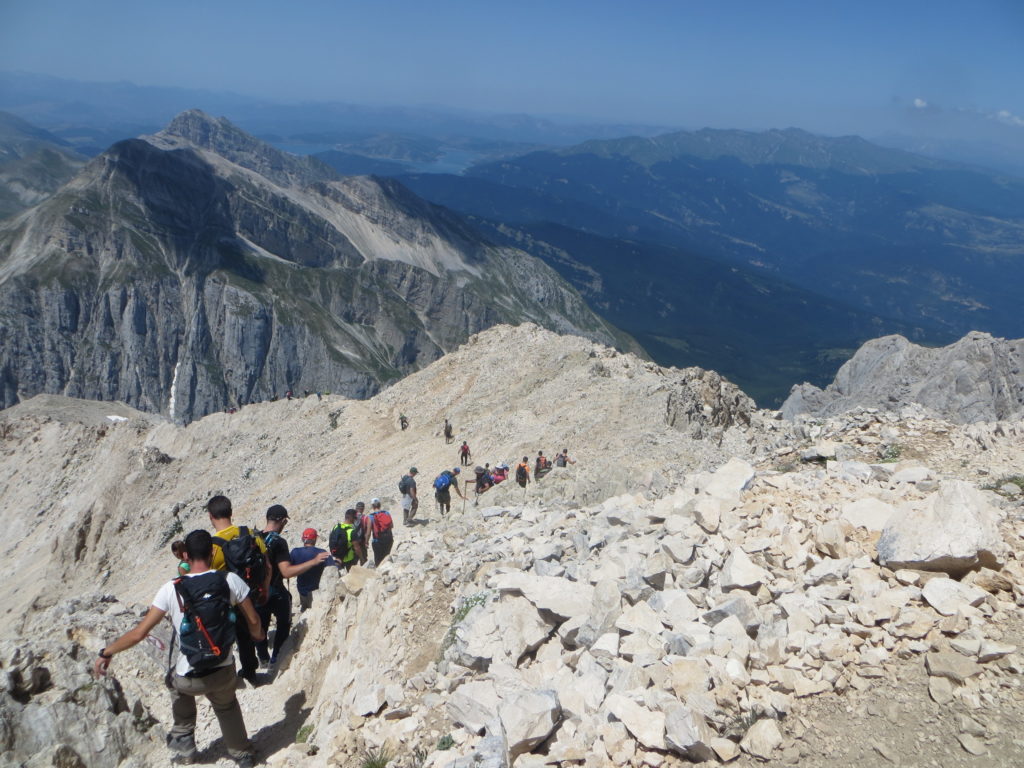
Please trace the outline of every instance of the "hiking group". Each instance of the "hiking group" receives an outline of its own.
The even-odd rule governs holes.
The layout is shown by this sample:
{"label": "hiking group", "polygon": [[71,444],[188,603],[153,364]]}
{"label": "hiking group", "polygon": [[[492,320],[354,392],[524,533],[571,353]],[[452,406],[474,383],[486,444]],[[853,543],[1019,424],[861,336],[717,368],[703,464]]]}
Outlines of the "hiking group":
{"label": "hiking group", "polygon": [[[239,677],[255,687],[263,682],[256,673],[261,662],[270,670],[276,669],[292,625],[292,596],[285,580],[295,578],[301,612],[310,608],[325,568],[331,565],[348,570],[357,564],[366,565],[372,552],[374,566],[379,566],[390,554],[394,543],[393,518],[378,498],[372,498],[370,512],[358,501],[330,531],[327,550],[317,547],[318,531],[307,527],[301,534],[302,546],[290,550],[283,534],[290,517],[286,507],[276,503],[267,509],[262,531],[234,524],[232,504],[226,496],[216,495],[204,505],[213,531],[198,529],[170,545],[176,560],[176,577],[162,584],[144,617],[134,627],[100,650],[93,669],[97,676],[106,674],[114,655],[143,641],[167,617],[173,630],[165,682],[171,694],[173,723],[165,741],[177,760],[191,761],[198,756],[195,740],[198,696],[206,697],[217,717],[228,754],[241,766],[253,766],[256,760],[235,691]],[[434,495],[442,515],[450,512],[452,489],[465,501],[467,497],[459,486],[460,466],[444,470],[433,480]],[[404,524],[412,525],[419,507],[415,465],[398,481]],[[474,483],[476,496],[509,478],[508,463],[476,467]],[[530,462],[525,455],[515,470],[516,481],[524,488],[530,481]],[[533,473],[535,481],[551,470],[553,464],[539,451]],[[457,450],[463,467],[471,462],[470,448],[465,440]],[[575,463],[564,449],[555,459],[554,467]],[[445,440],[450,443],[452,428],[445,420]],[[273,621],[275,629],[271,646],[267,633]],[[236,648],[239,670],[235,665]]]}
{"label": "hiking group", "polygon": [[[198,528],[171,546],[177,562],[177,576],[159,588],[146,614],[136,626],[100,650],[93,669],[97,676],[106,674],[113,656],[143,641],[166,616],[172,627],[171,655],[177,645],[177,658],[164,680],[171,693],[173,725],[165,741],[178,760],[191,761],[198,756],[194,735],[197,717],[196,698],[205,695],[217,717],[227,751],[239,766],[253,766],[256,760],[236,694],[238,677],[255,687],[261,682],[256,673],[260,662],[274,670],[291,629],[292,596],[284,581],[295,577],[301,611],[309,608],[325,567],[332,565],[349,569],[357,562],[365,564],[370,550],[377,566],[389,555],[393,544],[392,518],[375,497],[367,515],[362,502],[346,512],[344,522],[334,526],[329,539],[330,552],[317,547],[317,531],[310,527],[301,532],[302,546],[289,550],[282,533],[290,517],[285,507],[276,503],[267,510],[265,527],[260,531],[233,524],[231,500],[219,495],[210,499],[205,506],[213,533]],[[268,630],[272,619],[275,625],[272,648],[268,642]],[[235,669],[235,648],[240,669]]]}

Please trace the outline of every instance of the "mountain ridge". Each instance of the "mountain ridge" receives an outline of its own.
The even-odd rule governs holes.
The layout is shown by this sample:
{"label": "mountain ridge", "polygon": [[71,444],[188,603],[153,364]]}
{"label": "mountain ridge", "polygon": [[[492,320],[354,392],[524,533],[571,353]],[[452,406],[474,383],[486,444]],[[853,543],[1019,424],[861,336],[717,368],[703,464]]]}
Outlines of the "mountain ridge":
{"label": "mountain ridge", "polygon": [[395,181],[340,177],[318,161],[292,158],[203,113],[188,112],[162,134],[117,143],[50,199],[0,228],[0,346],[5,364],[0,371],[0,400],[6,406],[34,392],[54,392],[120,400],[183,420],[250,401],[283,395],[286,390],[340,391],[363,397],[442,354],[475,331],[501,321],[535,320],[560,330],[577,331],[639,349],[635,343],[600,320],[555,273],[523,253],[485,243],[455,215],[419,199]]}

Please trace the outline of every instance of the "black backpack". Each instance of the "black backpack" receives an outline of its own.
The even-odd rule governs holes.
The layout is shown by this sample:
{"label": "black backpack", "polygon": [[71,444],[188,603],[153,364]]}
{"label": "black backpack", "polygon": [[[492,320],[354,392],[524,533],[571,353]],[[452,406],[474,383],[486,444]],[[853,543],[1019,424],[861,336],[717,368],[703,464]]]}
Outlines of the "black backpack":
{"label": "black backpack", "polygon": [[247,526],[240,526],[238,536],[226,541],[216,536],[213,537],[213,542],[221,547],[227,571],[238,575],[249,587],[253,595],[253,602],[259,604],[267,574],[267,561],[263,551],[259,548],[256,537]]}
{"label": "black backpack", "polygon": [[[337,523],[330,533],[328,547],[331,555],[340,562],[344,562],[353,547],[346,530],[341,523]],[[354,538],[354,526],[348,530],[352,532]]]}
{"label": "black backpack", "polygon": [[225,572],[211,572],[196,576],[179,578],[173,582],[179,605],[183,615],[178,631],[180,649],[194,670],[205,671],[220,666],[229,656],[236,637],[234,613],[232,609],[230,590]]}
{"label": "black backpack", "polygon": [[404,495],[410,493],[414,481],[411,475],[405,474],[399,482],[398,487],[399,492]]}
{"label": "black backpack", "polygon": [[516,471],[516,478],[517,482],[521,483],[525,483],[528,479],[528,470],[524,464],[518,464]]}

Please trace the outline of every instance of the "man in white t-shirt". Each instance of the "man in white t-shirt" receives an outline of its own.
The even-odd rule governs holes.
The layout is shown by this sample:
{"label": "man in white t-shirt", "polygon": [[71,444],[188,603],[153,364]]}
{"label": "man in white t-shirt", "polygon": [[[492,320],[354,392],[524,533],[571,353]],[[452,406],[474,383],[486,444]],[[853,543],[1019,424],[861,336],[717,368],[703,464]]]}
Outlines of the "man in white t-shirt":
{"label": "man in white t-shirt", "polygon": [[[201,695],[208,699],[218,719],[229,754],[243,768],[255,765],[255,756],[247,735],[242,713],[235,694],[236,678],[233,650],[227,651],[224,660],[215,666],[199,671],[195,670],[179,647],[171,695],[174,725],[167,737],[168,747],[183,759],[190,760],[197,756],[194,735],[197,714],[195,698]],[[254,641],[264,639],[260,621],[248,595],[249,589],[243,580],[235,574],[215,571],[211,567],[213,544],[209,531],[195,530],[185,538],[186,555],[191,571],[183,578],[190,579],[209,574],[220,574],[226,581],[231,604],[240,610]],[[165,617],[169,617],[176,637],[183,617],[174,581],[169,581],[160,588],[148,612],[138,625],[100,651],[94,668],[97,676],[106,674],[112,656],[141,642]]]}

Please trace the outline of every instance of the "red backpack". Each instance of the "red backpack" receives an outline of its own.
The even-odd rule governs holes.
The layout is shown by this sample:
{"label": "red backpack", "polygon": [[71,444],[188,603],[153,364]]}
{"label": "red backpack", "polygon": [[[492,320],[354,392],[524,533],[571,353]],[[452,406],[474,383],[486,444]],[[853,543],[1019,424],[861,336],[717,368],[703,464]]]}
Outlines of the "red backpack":
{"label": "red backpack", "polygon": [[384,533],[392,530],[393,526],[393,521],[389,512],[385,510],[380,510],[370,513],[372,534],[373,538],[377,538]]}

